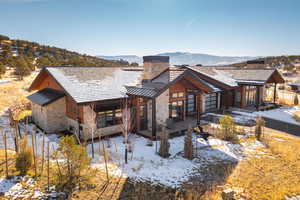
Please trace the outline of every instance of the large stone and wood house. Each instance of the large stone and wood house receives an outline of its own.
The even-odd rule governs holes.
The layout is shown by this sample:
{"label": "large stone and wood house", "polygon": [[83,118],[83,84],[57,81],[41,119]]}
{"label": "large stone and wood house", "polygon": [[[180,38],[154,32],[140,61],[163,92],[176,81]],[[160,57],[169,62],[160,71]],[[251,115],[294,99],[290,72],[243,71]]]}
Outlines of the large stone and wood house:
{"label": "large stone and wood house", "polygon": [[236,107],[240,108],[251,107],[258,109],[265,103],[264,95],[266,86],[271,84],[275,85],[274,100],[276,96],[276,84],[285,82],[277,69],[239,69],[220,67],[188,66],[169,66],[169,57],[161,56],[145,56],[143,67],[128,68],[120,67],[44,67],[30,86],[30,90],[38,90],[27,98],[32,101],[33,121],[47,133],[67,130],[72,132],[90,136],[93,131],[105,136],[120,133],[122,129],[122,118],[125,103],[130,109],[133,131],[139,134],[155,139],[163,125],[171,133],[186,130],[188,126],[192,126],[200,122],[201,116],[205,113]]}

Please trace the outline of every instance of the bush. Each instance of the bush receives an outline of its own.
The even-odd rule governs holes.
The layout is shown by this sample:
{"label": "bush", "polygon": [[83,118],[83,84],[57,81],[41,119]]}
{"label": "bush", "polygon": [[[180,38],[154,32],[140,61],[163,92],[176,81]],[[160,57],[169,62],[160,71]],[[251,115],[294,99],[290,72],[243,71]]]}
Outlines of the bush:
{"label": "bush", "polygon": [[56,152],[55,155],[64,161],[58,164],[59,169],[56,175],[56,184],[58,188],[63,191],[71,193],[76,186],[80,183],[83,185],[88,183],[90,178],[87,171],[89,164],[90,160],[86,151],[84,147],[76,144],[76,139],[72,136],[63,136],[60,141],[59,147]]}
{"label": "bush", "polygon": [[227,115],[225,115],[219,119],[220,126],[220,130],[217,135],[220,139],[233,142],[233,143],[237,143],[238,139],[237,136],[236,125],[234,121],[231,116]]}
{"label": "bush", "polygon": [[32,156],[32,152],[29,146],[28,145],[28,141],[27,137],[25,137],[19,142],[19,146],[20,150],[18,154],[17,155],[16,161],[16,165],[15,165],[18,172],[19,170],[20,174],[21,175],[26,175],[29,169],[31,168],[33,159]]}

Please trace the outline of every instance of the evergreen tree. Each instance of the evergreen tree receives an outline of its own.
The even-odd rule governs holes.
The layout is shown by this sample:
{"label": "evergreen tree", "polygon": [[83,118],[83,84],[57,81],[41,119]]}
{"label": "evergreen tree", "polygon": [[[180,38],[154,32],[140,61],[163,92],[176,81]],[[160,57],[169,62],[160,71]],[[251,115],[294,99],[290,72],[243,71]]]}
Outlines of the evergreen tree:
{"label": "evergreen tree", "polygon": [[32,72],[31,71],[26,61],[23,57],[18,57],[15,61],[15,73],[19,78],[21,81],[23,78],[23,77],[28,75]]}
{"label": "evergreen tree", "polygon": [[59,189],[69,192],[72,192],[75,187],[80,183],[85,183],[88,179],[88,173],[87,169],[89,165],[90,160],[86,151],[84,147],[76,144],[76,139],[72,136],[65,136],[60,139],[60,143],[56,155],[64,161],[60,163],[60,171],[56,175],[56,182]]}

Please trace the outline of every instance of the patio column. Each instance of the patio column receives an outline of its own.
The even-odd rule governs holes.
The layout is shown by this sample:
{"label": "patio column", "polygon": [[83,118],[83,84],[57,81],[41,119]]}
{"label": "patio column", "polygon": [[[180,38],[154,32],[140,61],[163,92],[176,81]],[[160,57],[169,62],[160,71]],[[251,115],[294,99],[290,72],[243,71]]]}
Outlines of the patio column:
{"label": "patio column", "polygon": [[153,139],[155,138],[156,140],[156,102],[155,98],[153,98],[152,101],[152,139]]}
{"label": "patio column", "polygon": [[275,105],[276,102],[276,89],[277,83],[275,83],[274,88],[274,96],[273,99]]}

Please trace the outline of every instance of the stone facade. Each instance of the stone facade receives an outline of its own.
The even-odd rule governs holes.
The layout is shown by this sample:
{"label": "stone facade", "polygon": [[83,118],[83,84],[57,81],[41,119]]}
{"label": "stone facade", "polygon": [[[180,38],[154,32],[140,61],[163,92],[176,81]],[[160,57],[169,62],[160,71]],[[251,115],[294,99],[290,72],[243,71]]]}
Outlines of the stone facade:
{"label": "stone facade", "polygon": [[165,91],[160,95],[156,98],[156,117],[157,125],[166,125],[166,121],[169,117],[169,89],[168,89]]}
{"label": "stone facade", "polygon": [[47,133],[57,132],[62,131],[67,129],[66,122],[66,113],[65,98],[61,98],[45,106],[41,106],[37,104],[33,103],[32,104],[33,119],[36,124]]}

